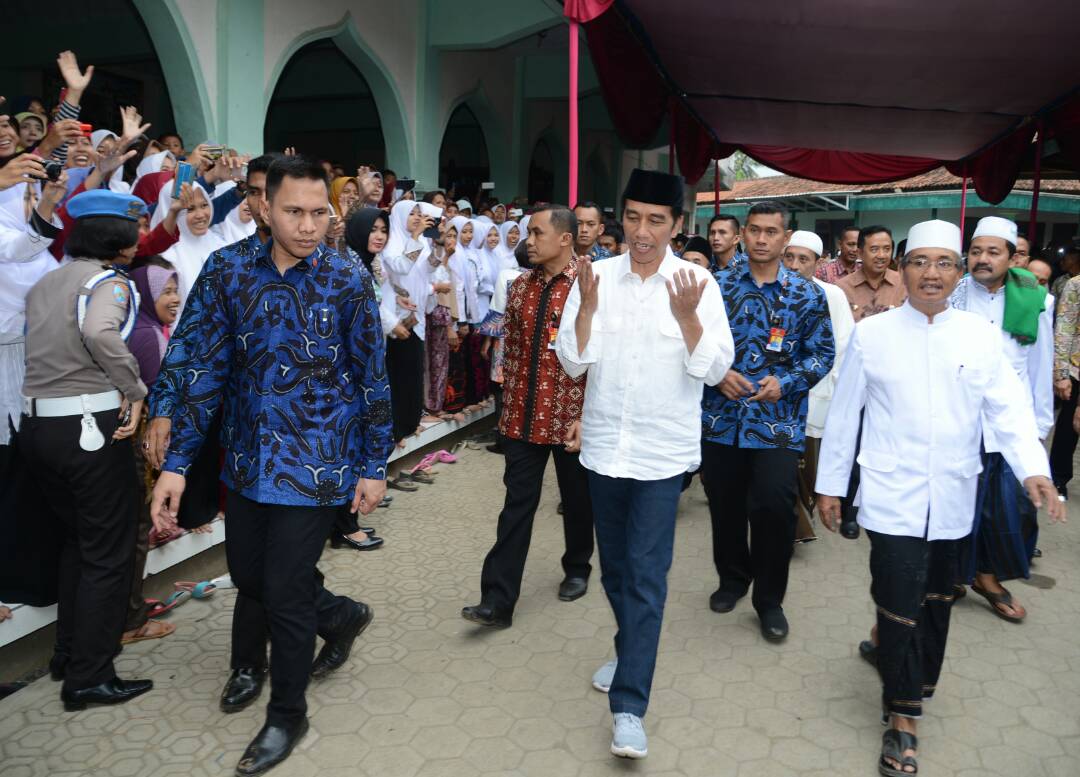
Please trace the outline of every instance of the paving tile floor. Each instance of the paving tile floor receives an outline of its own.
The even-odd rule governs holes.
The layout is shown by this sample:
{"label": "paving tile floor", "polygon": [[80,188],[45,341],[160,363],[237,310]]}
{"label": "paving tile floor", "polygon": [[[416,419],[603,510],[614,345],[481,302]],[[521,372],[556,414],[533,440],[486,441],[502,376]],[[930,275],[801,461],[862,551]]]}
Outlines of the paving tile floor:
{"label": "paving tile floor", "polygon": [[[371,518],[388,543],[370,554],[327,549],[320,564],[333,590],[370,602],[377,616],[344,668],[309,689],[311,731],[288,762],[272,772],[273,777],[399,777],[623,775],[737,777],[836,777],[874,775],[880,738],[877,673],[857,657],[856,646],[872,622],[865,537],[854,543],[831,535],[796,549],[786,607],[793,631],[785,644],[771,645],[761,640],[748,600],[727,616],[710,613],[706,600],[715,587],[708,508],[699,484],[683,496],[661,646],[647,726],[651,756],[644,762],[620,761],[609,756],[610,722],[605,697],[590,688],[591,673],[610,656],[613,620],[595,571],[587,596],[570,604],[556,600],[562,539],[553,469],[549,471],[513,629],[481,631],[459,618],[460,607],[478,600],[479,567],[492,539],[502,496],[502,459],[485,451],[465,449],[458,465],[443,465],[435,483],[414,494],[395,493],[394,505]],[[1011,584],[1030,614],[1020,627],[997,619],[982,601],[970,596],[956,606],[941,688],[920,728],[923,777],[1078,777],[1080,769],[1080,529],[1074,524],[1044,528],[1033,581]],[[206,601],[189,601],[170,616],[179,628],[169,639],[127,647],[116,663],[122,677],[152,677],[156,690],[127,705],[69,714],[61,709],[58,686],[45,677],[0,703],[0,774],[9,777],[93,775],[215,777],[229,774],[262,721],[262,703],[234,716],[220,713],[216,702],[227,673],[233,591],[223,591]]]}

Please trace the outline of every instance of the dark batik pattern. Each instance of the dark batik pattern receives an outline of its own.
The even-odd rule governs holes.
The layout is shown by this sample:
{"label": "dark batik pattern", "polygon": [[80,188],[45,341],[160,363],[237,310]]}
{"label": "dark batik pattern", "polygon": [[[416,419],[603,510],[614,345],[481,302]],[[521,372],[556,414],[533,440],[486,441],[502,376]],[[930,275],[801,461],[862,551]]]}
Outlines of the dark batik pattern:
{"label": "dark batik pattern", "polygon": [[564,306],[576,279],[577,263],[573,259],[564,271],[550,281],[545,281],[543,270],[538,268],[526,271],[513,282],[508,295],[504,324],[505,349],[503,363],[504,405],[500,423],[500,432],[510,438],[537,444],[556,445],[564,442],[573,423],[581,419],[586,377],[572,378],[564,371],[551,344],[550,333],[558,331]]}
{"label": "dark batik pattern", "polygon": [[224,396],[222,444],[226,451],[224,483],[248,498],[263,504],[336,505],[350,500],[358,478],[385,478],[386,459],[391,451],[390,398],[378,305],[367,269],[322,245],[309,257],[280,275],[270,257],[272,243],[262,244],[253,237],[216,251],[209,257],[190,294],[179,327],[170,342],[151,401],[152,414],[172,416],[172,435],[164,469],[183,474],[189,467]]}
{"label": "dark batik pattern", "polygon": [[[757,287],[747,264],[717,273],[733,336],[735,357],[732,368],[755,384],[770,374],[780,380],[781,398],[776,403],[727,400],[716,387],[706,386],[703,398],[703,438],[710,442],[748,448],[803,449],[809,390],[829,372],[833,364],[835,347],[825,294],[816,284],[781,266],[776,281]],[[766,350],[773,326],[786,330],[780,352]]]}

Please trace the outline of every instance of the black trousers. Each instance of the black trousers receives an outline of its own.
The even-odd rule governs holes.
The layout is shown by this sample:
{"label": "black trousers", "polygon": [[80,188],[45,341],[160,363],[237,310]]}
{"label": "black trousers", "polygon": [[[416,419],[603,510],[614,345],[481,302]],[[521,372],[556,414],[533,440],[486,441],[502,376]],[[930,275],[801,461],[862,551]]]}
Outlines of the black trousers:
{"label": "black trousers", "polygon": [[424,343],[415,333],[411,332],[409,338],[403,340],[391,338],[387,340],[387,372],[391,393],[391,402],[393,429],[393,439],[397,442],[415,433],[420,423],[424,407]]}
{"label": "black trousers", "polygon": [[781,606],[786,592],[789,564],[793,548],[796,524],[795,506],[798,493],[799,451],[779,449],[745,449],[702,441],[702,473],[712,521],[714,562],[720,578],[720,588],[740,596],[746,593],[753,582],[753,606],[760,613]]}
{"label": "black trousers", "polygon": [[871,594],[877,610],[878,668],[883,684],[883,709],[893,714],[915,718],[922,717],[922,700],[932,697],[941,671],[948,633],[951,608],[954,601],[953,585],[957,577],[960,544],[966,540],[929,540],[919,537],[889,535],[867,530],[870,541]]}
{"label": "black trousers", "polygon": [[1055,486],[1066,486],[1073,477],[1073,455],[1079,438],[1073,428],[1072,421],[1077,405],[1080,382],[1071,379],[1071,391],[1069,400],[1061,403],[1054,430],[1049,458],[1052,480]]}
{"label": "black trousers", "polygon": [[226,552],[230,573],[239,593],[233,626],[233,667],[265,665],[265,635],[269,630],[272,660],[270,664],[271,696],[267,711],[267,723],[291,724],[306,714],[305,694],[314,655],[315,638],[321,624],[329,634],[349,615],[350,600],[327,592],[316,566],[339,506],[314,507],[261,504],[248,499],[229,489],[226,498],[227,517]]}
{"label": "black trousers", "polygon": [[93,414],[106,444],[95,452],[80,449],[81,416],[21,418],[20,446],[27,463],[41,485],[49,505],[60,518],[64,528],[57,538],[62,545],[60,565],[56,651],[70,656],[63,686],[69,690],[78,690],[109,681],[116,676],[113,664],[124,628],[134,562],[135,534],[140,486],[135,476],[131,439],[112,442],[111,437],[119,425],[117,409]]}
{"label": "black trousers", "polygon": [[561,560],[566,577],[588,578],[591,572],[590,560],[594,549],[593,518],[586,471],[580,463],[578,453],[568,453],[562,445],[540,445],[503,437],[502,442],[505,459],[504,482],[506,490],[504,505],[498,519],[496,542],[485,558],[481,578],[482,601],[501,611],[511,615],[519,597],[522,577],[530,544],[535,514],[539,504],[544,474],[549,457],[553,457],[563,506],[563,524],[566,550]]}
{"label": "black trousers", "polygon": [[[270,637],[269,626],[262,603],[258,600],[238,592],[233,612],[230,668],[234,670],[248,668],[266,668],[268,664],[267,655],[267,644]],[[333,636],[338,627],[341,614],[338,597],[321,597],[317,598],[317,635],[325,640]],[[317,584],[324,589],[324,575],[316,567],[315,574]]]}

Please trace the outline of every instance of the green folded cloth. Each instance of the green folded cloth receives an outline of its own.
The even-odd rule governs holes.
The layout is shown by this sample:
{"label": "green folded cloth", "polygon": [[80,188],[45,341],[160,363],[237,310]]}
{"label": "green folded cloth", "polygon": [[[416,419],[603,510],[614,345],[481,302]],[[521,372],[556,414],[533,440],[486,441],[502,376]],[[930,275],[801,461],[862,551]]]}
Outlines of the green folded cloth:
{"label": "green folded cloth", "polygon": [[1044,310],[1047,290],[1038,283],[1038,279],[1028,270],[1014,267],[1009,269],[1006,275],[1004,317],[1002,328],[1022,344],[1027,345],[1035,343],[1037,338],[1039,317]]}

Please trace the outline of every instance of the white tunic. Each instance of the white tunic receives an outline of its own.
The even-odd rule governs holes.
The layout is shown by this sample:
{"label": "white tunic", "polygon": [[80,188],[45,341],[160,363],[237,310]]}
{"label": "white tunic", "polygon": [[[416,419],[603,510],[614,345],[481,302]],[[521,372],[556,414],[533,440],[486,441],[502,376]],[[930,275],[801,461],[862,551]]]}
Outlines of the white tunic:
{"label": "white tunic", "polygon": [[[576,281],[564,308],[556,344],[557,354],[566,372],[574,378],[589,371],[583,410],[581,463],[588,469],[605,476],[651,481],[669,478],[694,469],[700,462],[702,386],[718,384],[733,362],[733,341],[720,289],[713,277],[704,269],[676,257],[669,249],[656,274],[643,281],[631,268],[629,253],[591,265],[599,280],[598,309],[593,318],[589,343],[580,356],[574,323],[580,306],[580,289]],[[692,355],[688,353],[680,328],[671,311],[667,283],[679,269],[691,271],[697,281],[708,280],[697,310],[704,332]]]}
{"label": "white tunic", "polygon": [[[1002,329],[1005,307],[1005,287],[992,294],[983,285],[968,276],[961,279],[951,298],[954,307],[979,315],[995,326],[1002,340],[1005,355],[1028,392],[1033,404],[1039,439],[1046,439],[1054,425],[1054,401],[1052,375],[1054,352],[1053,297],[1048,295],[1038,323],[1038,335],[1034,344],[1024,345]],[[992,429],[985,429],[984,434],[985,449],[990,452],[1000,452]]]}
{"label": "white tunic", "polygon": [[1000,451],[1021,482],[1031,476],[1050,474],[1046,454],[1036,435],[1034,417],[1028,395],[1005,356],[995,327],[977,315],[948,308],[929,323],[926,316],[907,304],[864,320],[855,329],[833,396],[820,453],[816,490],[823,495],[845,496],[856,447],[860,411],[865,407],[859,464],[861,468],[859,524],[869,530],[894,535],[924,537],[930,540],[963,538],[972,531],[983,424],[993,428]]}
{"label": "white tunic", "polygon": [[848,300],[843,290],[834,284],[822,282],[819,278],[812,279],[825,292],[835,343],[835,358],[833,366],[828,374],[810,389],[809,394],[806,424],[806,435],[810,437],[822,438],[829,406],[840,370],[845,352],[855,327],[855,323]]}

